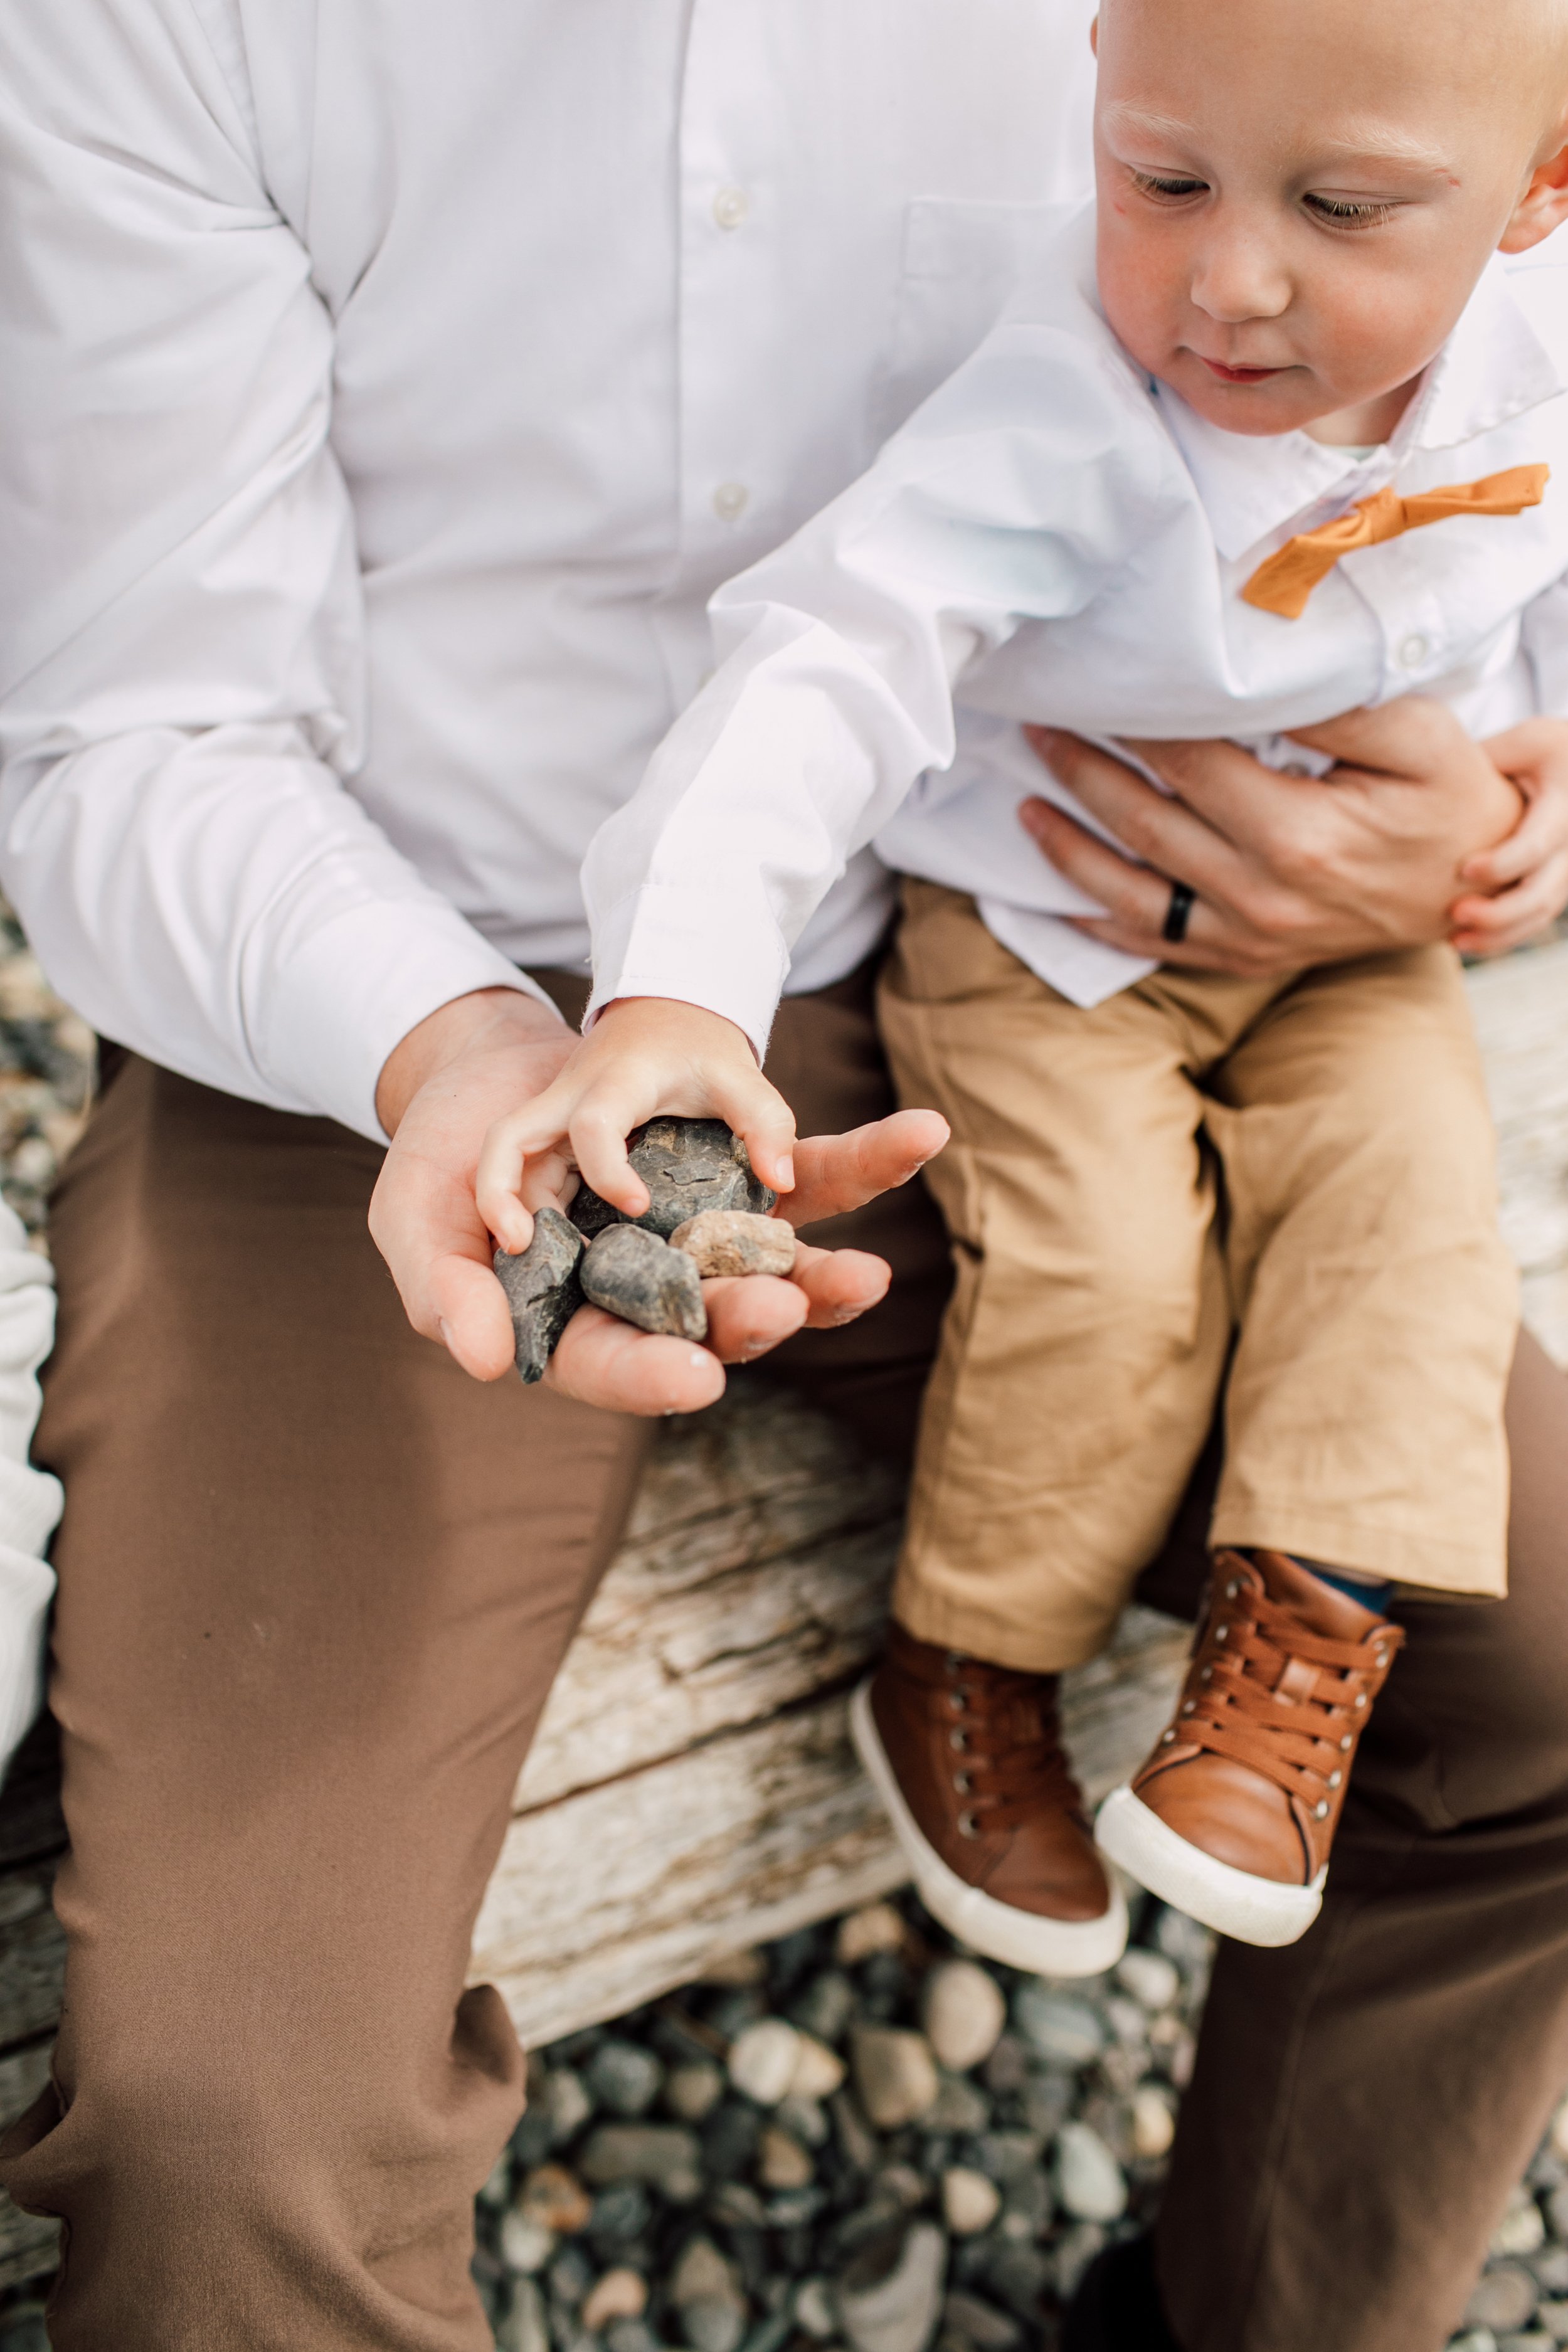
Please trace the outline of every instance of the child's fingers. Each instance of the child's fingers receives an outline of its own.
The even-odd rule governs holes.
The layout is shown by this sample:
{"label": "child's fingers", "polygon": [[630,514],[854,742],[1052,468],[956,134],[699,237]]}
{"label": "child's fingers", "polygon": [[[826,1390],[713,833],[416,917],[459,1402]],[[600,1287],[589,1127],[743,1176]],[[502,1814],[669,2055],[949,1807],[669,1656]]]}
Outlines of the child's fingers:
{"label": "child's fingers", "polygon": [[1498,955],[1524,944],[1548,929],[1568,904],[1568,851],[1547,860],[1525,881],[1491,898],[1469,897],[1458,900],[1451,911],[1451,942],[1462,954]]}
{"label": "child's fingers", "polygon": [[630,1166],[626,1148],[627,1132],[653,1115],[651,1101],[639,1087],[634,1092],[606,1074],[591,1087],[574,1109],[569,1129],[573,1157],[584,1181],[603,1198],[631,1217],[640,1216],[650,1206],[647,1189]]}
{"label": "child's fingers", "polygon": [[[475,1194],[477,1209],[499,1246],[514,1255],[527,1247],[532,1236],[533,1218],[520,1194],[528,1148],[535,1130],[530,1108],[496,1121],[486,1133],[476,1172]],[[546,1136],[538,1148],[542,1149],[552,1139]]]}
{"label": "child's fingers", "polygon": [[745,1142],[752,1168],[761,1180],[783,1195],[794,1192],[795,1181],[794,1155],[796,1138],[795,1116],[784,1099],[758,1069],[724,1070],[712,1074],[710,1087],[714,1109]]}

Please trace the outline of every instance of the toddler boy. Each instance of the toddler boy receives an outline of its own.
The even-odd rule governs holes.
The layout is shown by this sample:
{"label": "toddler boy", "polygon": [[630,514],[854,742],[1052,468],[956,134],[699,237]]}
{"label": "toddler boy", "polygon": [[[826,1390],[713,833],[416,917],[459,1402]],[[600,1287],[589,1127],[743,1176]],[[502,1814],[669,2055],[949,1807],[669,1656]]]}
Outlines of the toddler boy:
{"label": "toddler boy", "polygon": [[[756,1071],[794,940],[850,852],[869,837],[910,878],[880,994],[885,1037],[903,1099],[942,1109],[955,1139],[929,1175],[952,1235],[957,1283],[926,1405],[888,1660],[856,1702],[856,1729],[928,1905],[973,1946],[1058,1975],[1107,1967],[1127,1929],[1055,1734],[1055,1675],[1100,1649],[1183,1494],[1228,1370],[1226,1464],[1213,1524],[1214,1583],[1177,1713],[1142,1769],[1100,1811],[1099,1846],[1157,1893],[1234,1937],[1287,1943],[1315,1916],[1358,1740],[1403,1637],[1386,1610],[1398,1586],[1479,1598],[1503,1591],[1507,1478],[1500,1402],[1517,1322],[1513,1277],[1497,1233],[1490,1128],[1454,954],[1441,946],[1265,982],[1148,966],[1073,922],[1092,908],[1034,855],[1015,812],[1038,779],[1021,721],[1104,738],[1238,737],[1309,776],[1314,725],[1415,690],[1450,702],[1502,771],[1523,771],[1568,703],[1568,275],[1552,254],[1519,266],[1568,213],[1568,36],[1561,0],[1108,0],[1100,25],[1096,206],[1063,226],[1002,325],[834,505],[714,600],[722,664],[589,855],[599,1024],[558,1085],[488,1140],[479,1203],[505,1247],[528,1238],[519,1198],[566,1139],[587,1180],[633,1214],[644,1205],[621,1139],[657,1109],[729,1118],[768,1181],[788,1187],[789,1117]],[[1167,936],[1180,939],[1193,900],[1173,877]],[[1498,773],[1498,837],[1518,820],[1519,798]]]}

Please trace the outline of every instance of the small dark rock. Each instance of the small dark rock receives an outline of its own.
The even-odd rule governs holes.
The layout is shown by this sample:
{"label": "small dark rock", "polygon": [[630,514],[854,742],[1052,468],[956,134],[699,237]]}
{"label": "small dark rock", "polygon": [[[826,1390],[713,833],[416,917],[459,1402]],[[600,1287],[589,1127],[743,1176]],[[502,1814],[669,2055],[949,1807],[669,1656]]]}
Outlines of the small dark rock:
{"label": "small dark rock", "polygon": [[593,1303],[643,1329],[698,1341],[706,1336],[707,1321],[697,1269],[691,1260],[652,1233],[630,1224],[615,1224],[597,1234],[584,1256],[580,1269],[583,1292]]}
{"label": "small dark rock", "polygon": [[1022,2330],[1017,2320],[975,2295],[958,2290],[949,2293],[943,2305],[943,2325],[975,2348],[975,2352],[1011,2352],[1020,2340]]}
{"label": "small dark rock", "polygon": [[583,1301],[579,1263],[584,1252],[581,1235],[560,1212],[548,1205],[536,1213],[533,1237],[526,1250],[514,1256],[498,1249],[491,1263],[506,1294],[513,1322],[516,1366],[521,1379],[529,1385],[542,1380],[554,1349],[572,1317]]}
{"label": "small dark rock", "polygon": [[625,1220],[621,1213],[584,1184],[571,1204],[571,1221],[589,1239],[620,1222],[632,1223],[666,1239],[690,1218],[710,1210],[738,1210],[765,1216],[776,1206],[777,1195],[752,1175],[743,1142],[721,1121],[659,1118],[635,1130],[627,1137],[629,1164],[650,1192],[650,1208],[636,1220]]}

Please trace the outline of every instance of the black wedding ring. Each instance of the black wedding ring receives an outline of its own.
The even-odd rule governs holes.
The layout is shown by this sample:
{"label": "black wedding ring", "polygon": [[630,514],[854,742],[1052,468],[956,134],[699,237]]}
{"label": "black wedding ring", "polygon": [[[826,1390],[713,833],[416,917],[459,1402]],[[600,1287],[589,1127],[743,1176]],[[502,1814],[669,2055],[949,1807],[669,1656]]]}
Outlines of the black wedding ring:
{"label": "black wedding ring", "polygon": [[1179,943],[1185,939],[1191,913],[1196,895],[1193,888],[1181,881],[1172,883],[1170,900],[1162,928],[1162,936],[1167,942]]}

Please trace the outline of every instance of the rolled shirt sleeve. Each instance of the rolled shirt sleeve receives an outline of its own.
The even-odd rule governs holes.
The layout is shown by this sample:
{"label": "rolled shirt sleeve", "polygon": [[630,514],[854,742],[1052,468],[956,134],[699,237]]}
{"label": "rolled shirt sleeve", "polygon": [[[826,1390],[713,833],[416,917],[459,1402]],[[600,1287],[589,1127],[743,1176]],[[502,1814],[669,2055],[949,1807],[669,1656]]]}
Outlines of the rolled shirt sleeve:
{"label": "rolled shirt sleeve", "polygon": [[333,330],[304,248],[263,185],[235,45],[208,37],[224,8],[156,0],[52,0],[49,8],[9,10],[0,30],[0,876],[57,987],[103,1033],[201,1082],[288,1110],[323,1113],[376,1139],[375,1083],[389,1051],[428,1012],[476,988],[532,985],[392,847],[347,789],[363,757],[363,625],[353,511],[330,442]]}

